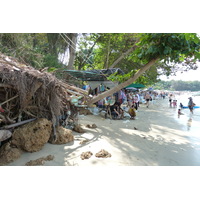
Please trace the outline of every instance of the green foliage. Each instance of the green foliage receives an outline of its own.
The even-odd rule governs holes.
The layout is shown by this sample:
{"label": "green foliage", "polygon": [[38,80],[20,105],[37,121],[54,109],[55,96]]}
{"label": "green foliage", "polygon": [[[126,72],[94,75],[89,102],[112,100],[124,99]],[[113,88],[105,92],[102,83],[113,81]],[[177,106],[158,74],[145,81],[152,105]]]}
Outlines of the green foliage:
{"label": "green foliage", "polygon": [[[114,67],[121,68],[125,72],[125,76],[117,76],[113,75],[109,78],[112,80],[116,80],[122,82],[129,79],[138,70],[145,64],[151,60],[155,58],[159,58],[159,61],[157,63],[156,68],[148,70],[144,75],[138,78],[139,82],[144,83],[153,83],[157,82],[157,77],[161,74],[157,70],[161,69],[162,73],[169,75],[176,72],[181,67],[175,64],[182,64],[182,70],[186,71],[190,69],[197,69],[196,61],[199,59],[200,55],[199,51],[200,47],[200,41],[198,36],[194,33],[144,33],[140,34],[122,33],[101,33],[99,34],[88,34],[87,38],[84,38],[81,44],[85,47],[84,51],[88,52],[92,50],[92,63],[88,64],[84,64],[80,67],[83,69],[102,69],[110,67],[118,57],[131,48],[138,37],[141,39],[137,44],[138,48],[132,52],[123,59]],[[91,47],[91,42],[96,45]],[[81,63],[76,62],[77,66]]]}
{"label": "green foliage", "polygon": [[[133,76],[141,67],[152,59],[159,58],[158,62],[141,76],[136,81],[145,85],[152,84],[158,81],[157,78],[161,73],[168,75],[175,73],[179,69],[184,71],[197,68],[196,62],[200,59],[200,40],[196,33],[143,33],[139,34],[133,33],[89,33],[87,34],[79,34],[79,41],[76,50],[76,59],[75,61],[76,69],[82,70],[93,69],[107,69],[122,55],[128,50],[132,48],[138,38],[140,38],[136,49],[124,57],[115,67],[122,69],[125,73],[125,75],[115,75],[110,76],[110,80],[116,80],[120,82],[124,82]],[[22,61],[36,68],[40,68],[49,67],[50,71],[58,68],[62,68],[63,64],[58,59],[59,55],[65,52],[69,49],[69,44],[57,33],[0,33],[0,52],[19,58]],[[72,33],[62,34],[70,38]],[[181,67],[176,64],[182,63]]]}
{"label": "green foliage", "polygon": [[197,36],[196,34],[188,33],[189,34],[171,33],[151,33],[147,34],[141,34],[141,38],[139,43],[138,44],[139,48],[137,49],[135,53],[138,58],[142,60],[146,60],[146,62],[150,61],[151,59],[158,58],[165,61],[166,62],[170,62],[179,63],[185,58],[189,57],[193,57],[193,58],[195,62],[197,58],[196,55],[199,55],[200,45],[200,40]]}
{"label": "green foliage", "polygon": [[136,71],[135,70],[131,70],[130,72],[123,75],[116,74],[118,73],[116,71],[115,73],[110,75],[108,78],[108,80],[114,81],[123,82],[127,80],[131,77],[133,76],[133,75]]}
{"label": "green foliage", "polygon": [[64,65],[63,64],[59,62],[57,56],[53,55],[49,53],[50,54],[47,54],[44,56],[43,63],[44,66],[54,68],[60,68]]}
{"label": "green foliage", "polygon": [[17,58],[21,61],[36,68],[52,67],[56,67],[57,68],[62,66],[62,65],[58,60],[57,56],[53,56],[53,55],[49,53],[49,45],[47,39],[46,34],[41,33],[35,34],[34,33],[30,34],[24,34],[20,33],[22,34],[0,34],[0,51],[5,54],[9,56],[12,56]]}
{"label": "green foliage", "polygon": [[153,86],[155,88],[153,89],[163,90],[180,91],[200,91],[200,82],[198,81],[180,81],[182,80],[177,81],[171,80],[173,81],[160,81]]}

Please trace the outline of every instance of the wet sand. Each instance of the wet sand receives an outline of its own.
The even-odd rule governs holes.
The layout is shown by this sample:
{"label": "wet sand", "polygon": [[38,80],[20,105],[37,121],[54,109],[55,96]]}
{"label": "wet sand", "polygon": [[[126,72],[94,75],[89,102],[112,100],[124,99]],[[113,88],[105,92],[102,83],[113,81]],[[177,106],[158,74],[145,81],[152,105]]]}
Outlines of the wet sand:
{"label": "wet sand", "polygon": [[[43,156],[53,155],[54,159],[50,161],[46,161],[42,166],[199,166],[200,164],[200,138],[196,131],[192,130],[192,125],[188,131],[188,125],[184,119],[188,115],[177,117],[177,108],[169,108],[168,99],[163,100],[156,100],[151,103],[148,109],[143,103],[138,110],[136,120],[131,120],[127,118],[123,120],[115,120],[105,119],[100,115],[79,115],[79,122],[86,131],[86,133],[81,134],[73,132],[75,139],[73,142],[62,145],[58,145],[46,144],[41,151],[33,153],[23,153],[19,159],[7,165],[10,166],[23,166],[31,160],[35,160]],[[111,155],[111,157],[105,158],[98,158],[94,155],[102,149],[108,151]],[[89,159],[81,160],[81,152],[91,151],[93,154]],[[96,124],[98,128],[94,129],[85,127],[88,124]],[[83,140],[87,141],[80,144]]]}

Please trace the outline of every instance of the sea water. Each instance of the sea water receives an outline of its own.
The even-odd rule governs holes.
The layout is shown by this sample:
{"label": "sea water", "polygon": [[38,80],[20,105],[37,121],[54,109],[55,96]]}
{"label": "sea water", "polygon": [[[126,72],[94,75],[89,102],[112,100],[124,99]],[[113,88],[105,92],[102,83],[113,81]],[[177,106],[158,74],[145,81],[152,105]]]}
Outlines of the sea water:
{"label": "sea water", "polygon": [[192,93],[188,93],[183,95],[178,96],[178,95],[176,96],[177,102],[177,111],[175,117],[179,123],[183,125],[183,130],[185,130],[189,131],[195,135],[200,137],[200,132],[199,134],[200,126],[200,108],[194,108],[193,113],[193,115],[190,111],[189,108],[181,109],[181,112],[185,115],[180,115],[179,119],[178,116],[178,111],[180,103],[184,104],[182,105],[184,106],[188,106],[189,99],[187,98],[192,97],[193,101],[196,105],[196,106],[200,106],[200,96],[193,96]]}

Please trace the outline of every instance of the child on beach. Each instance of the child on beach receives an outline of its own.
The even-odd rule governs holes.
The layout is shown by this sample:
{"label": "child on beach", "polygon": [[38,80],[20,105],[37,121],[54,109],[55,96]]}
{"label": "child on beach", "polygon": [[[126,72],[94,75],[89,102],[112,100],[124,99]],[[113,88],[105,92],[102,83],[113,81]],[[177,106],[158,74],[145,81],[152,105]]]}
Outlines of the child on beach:
{"label": "child on beach", "polygon": [[135,109],[133,104],[129,109],[128,112],[131,117],[129,118],[131,119],[135,119],[136,115]]}
{"label": "child on beach", "polygon": [[173,100],[172,105],[173,103],[173,107],[177,107],[177,100]]}
{"label": "child on beach", "polygon": [[180,118],[180,115],[184,115],[181,111],[181,109],[178,109],[178,118]]}

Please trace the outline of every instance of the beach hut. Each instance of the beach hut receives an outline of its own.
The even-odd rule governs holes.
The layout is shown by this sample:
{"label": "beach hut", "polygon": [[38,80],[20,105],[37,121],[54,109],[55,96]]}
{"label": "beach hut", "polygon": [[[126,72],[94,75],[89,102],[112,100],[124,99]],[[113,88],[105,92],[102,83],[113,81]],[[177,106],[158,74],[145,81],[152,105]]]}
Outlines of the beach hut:
{"label": "beach hut", "polygon": [[79,79],[78,80],[83,82],[83,81],[87,82],[88,86],[89,84],[92,90],[93,90],[98,87],[98,86],[102,84],[107,88],[111,88],[115,87],[118,82],[115,81],[115,82],[108,80],[108,77],[112,74],[124,74],[124,73],[121,69],[117,68],[113,68],[114,69],[91,70],[64,70],[63,72],[69,75],[75,79]]}

